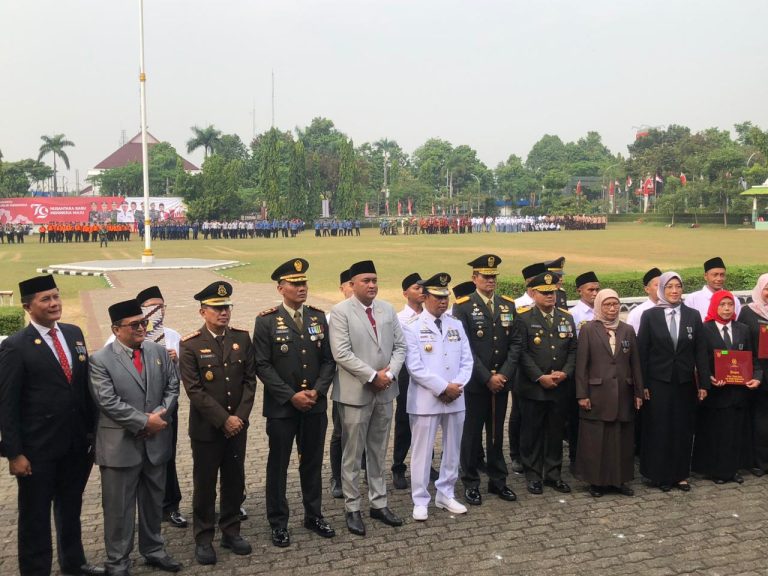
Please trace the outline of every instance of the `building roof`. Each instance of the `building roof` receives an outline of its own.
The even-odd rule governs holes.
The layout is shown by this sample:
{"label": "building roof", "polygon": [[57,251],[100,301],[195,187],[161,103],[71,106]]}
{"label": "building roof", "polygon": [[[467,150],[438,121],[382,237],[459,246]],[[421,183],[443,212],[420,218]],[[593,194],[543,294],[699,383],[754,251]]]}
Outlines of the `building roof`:
{"label": "building roof", "polygon": [[[142,163],[142,157],[141,132],[94,167],[95,170],[103,170],[123,167],[131,163]],[[183,165],[185,171],[200,171],[198,167],[182,157]],[[148,147],[161,142],[147,131],[147,137]]]}

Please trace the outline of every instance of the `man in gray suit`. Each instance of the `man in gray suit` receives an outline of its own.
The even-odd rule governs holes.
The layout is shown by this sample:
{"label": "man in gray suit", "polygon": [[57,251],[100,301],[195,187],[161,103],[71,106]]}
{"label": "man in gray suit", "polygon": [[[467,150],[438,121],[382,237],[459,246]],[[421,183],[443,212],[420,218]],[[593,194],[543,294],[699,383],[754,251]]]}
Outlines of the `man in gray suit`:
{"label": "man in gray suit", "polygon": [[375,300],[378,290],[376,270],[372,261],[364,261],[351,265],[350,272],[353,294],[350,298],[336,305],[331,311],[329,326],[331,349],[338,368],[334,381],[332,397],[339,407],[342,426],[342,486],[345,498],[346,521],[350,532],[359,535],[366,534],[360,511],[361,499],[359,488],[360,463],[363,449],[366,453],[370,508],[370,516],[392,526],[400,526],[403,521],[387,507],[386,485],[384,478],[385,460],[393,414],[393,401],[399,390],[394,377],[400,370],[405,360],[406,344],[396,313],[391,305]]}
{"label": "man in gray suit", "polygon": [[124,576],[130,574],[130,554],[133,549],[136,507],[138,502],[139,522],[139,549],[147,564],[169,572],[179,571],[182,565],[167,554],[161,532],[162,508],[167,462],[172,456],[172,434],[167,419],[177,404],[179,389],[178,375],[164,346],[145,340],[147,321],[140,305],[135,299],[113,304],[108,310],[116,340],[90,356],[90,385],[92,394],[100,411],[96,437],[95,462],[101,467],[102,493],[107,574]]}

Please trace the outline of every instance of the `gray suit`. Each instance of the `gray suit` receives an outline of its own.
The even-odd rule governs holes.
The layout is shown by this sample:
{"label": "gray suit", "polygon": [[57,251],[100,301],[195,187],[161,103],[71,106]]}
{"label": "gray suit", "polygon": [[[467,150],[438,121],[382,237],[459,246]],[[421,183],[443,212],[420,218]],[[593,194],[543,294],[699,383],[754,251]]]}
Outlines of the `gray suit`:
{"label": "gray suit", "polygon": [[133,548],[136,506],[138,501],[139,521],[139,551],[145,557],[165,558],[164,542],[161,535],[162,503],[164,493],[166,464],[172,456],[172,434],[170,426],[148,439],[138,438],[148,419],[147,413],[155,413],[165,408],[170,415],[177,404],[179,389],[178,375],[164,347],[147,341],[142,344],[143,356],[143,371],[139,374],[129,354],[119,342],[115,341],[90,356],[90,389],[100,412],[97,429],[95,460],[100,467],[102,478],[102,497],[107,571],[114,572],[129,570],[130,564],[129,556]]}
{"label": "gray suit", "polygon": [[353,297],[338,304],[331,310],[329,328],[331,348],[337,367],[332,394],[333,400],[339,403],[342,426],[342,485],[345,496],[346,512],[360,511],[359,475],[361,458],[364,448],[366,453],[370,505],[373,509],[387,507],[386,486],[383,475],[393,411],[393,401],[399,392],[396,384],[380,392],[376,391],[370,383],[373,373],[388,366],[391,374],[398,374],[405,360],[406,344],[396,313],[390,304],[376,300],[371,304],[378,331],[376,335],[361,302]]}

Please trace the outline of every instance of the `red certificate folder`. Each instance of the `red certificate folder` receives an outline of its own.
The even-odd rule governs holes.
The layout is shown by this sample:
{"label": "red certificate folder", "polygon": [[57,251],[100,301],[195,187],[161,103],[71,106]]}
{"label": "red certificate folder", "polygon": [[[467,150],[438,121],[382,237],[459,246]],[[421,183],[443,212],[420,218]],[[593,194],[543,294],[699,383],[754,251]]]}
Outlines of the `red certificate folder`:
{"label": "red certificate folder", "polygon": [[716,350],[714,353],[715,357],[714,361],[715,367],[715,379],[731,385],[743,385],[753,379],[753,364],[752,353],[749,351],[727,350]]}
{"label": "red certificate folder", "polygon": [[758,357],[760,359],[768,359],[768,324],[760,324],[759,327]]}

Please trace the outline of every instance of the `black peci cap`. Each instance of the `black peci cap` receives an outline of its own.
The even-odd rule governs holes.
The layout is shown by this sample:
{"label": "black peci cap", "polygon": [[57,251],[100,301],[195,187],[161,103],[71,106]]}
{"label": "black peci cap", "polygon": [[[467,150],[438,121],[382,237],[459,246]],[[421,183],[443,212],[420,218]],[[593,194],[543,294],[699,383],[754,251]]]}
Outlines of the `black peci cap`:
{"label": "black peci cap", "polygon": [[575,282],[576,287],[578,288],[583,285],[589,283],[595,282],[599,282],[598,278],[593,271],[589,271],[582,274],[576,277]]}
{"label": "black peci cap", "polygon": [[109,307],[108,311],[112,325],[119,324],[120,321],[126,318],[137,316],[143,316],[144,314],[139,302],[135,299],[131,299],[113,304]]}
{"label": "black peci cap", "polygon": [[158,286],[152,286],[139,292],[136,297],[136,301],[137,301],[141,304],[148,300],[158,298],[164,300],[161,292]]}
{"label": "black peci cap", "polygon": [[19,292],[21,297],[29,296],[41,292],[57,288],[53,275],[50,275],[40,276],[25,280],[19,283]]}
{"label": "black peci cap", "polygon": [[474,282],[470,281],[466,281],[461,283],[454,286],[452,290],[453,294],[456,299],[472,294],[476,289]]}
{"label": "black peci cap", "polygon": [[722,258],[718,257],[714,257],[704,262],[704,271],[707,272],[712,269],[717,268],[725,269],[726,267]]}
{"label": "black peci cap", "polygon": [[643,285],[646,286],[648,285],[650,281],[657,277],[660,277],[662,273],[659,268],[654,267],[646,272],[643,277]]}
{"label": "black peci cap", "polygon": [[419,273],[415,272],[405,277],[402,281],[402,290],[405,291],[414,284],[418,283],[422,279]]}
{"label": "black peci cap", "polygon": [[376,274],[376,270],[373,261],[369,260],[366,260],[355,263],[351,265],[349,271],[350,275],[350,279],[360,274]]}
{"label": "black peci cap", "polygon": [[349,269],[342,271],[339,276],[339,285],[344,284],[350,281],[351,279],[350,273]]}
{"label": "black peci cap", "polygon": [[523,268],[521,272],[524,280],[527,280],[544,272],[548,270],[546,263],[535,263],[527,266]]}

